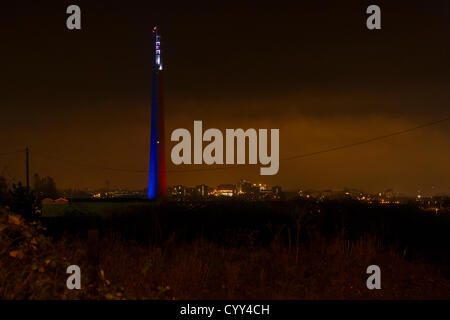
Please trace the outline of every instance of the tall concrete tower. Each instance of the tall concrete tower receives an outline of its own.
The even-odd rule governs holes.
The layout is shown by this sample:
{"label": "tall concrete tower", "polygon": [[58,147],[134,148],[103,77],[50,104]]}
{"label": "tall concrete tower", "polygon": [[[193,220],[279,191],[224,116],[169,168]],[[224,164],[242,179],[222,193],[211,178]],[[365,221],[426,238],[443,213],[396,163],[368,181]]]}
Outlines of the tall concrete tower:
{"label": "tall concrete tower", "polygon": [[148,199],[164,198],[166,194],[166,176],[165,153],[165,136],[164,113],[163,86],[163,68],[161,54],[161,45],[160,36],[158,33],[157,27],[154,27],[152,31],[152,49],[153,55],[152,60],[152,87],[151,110],[151,128],[150,151],[149,177],[148,188]]}

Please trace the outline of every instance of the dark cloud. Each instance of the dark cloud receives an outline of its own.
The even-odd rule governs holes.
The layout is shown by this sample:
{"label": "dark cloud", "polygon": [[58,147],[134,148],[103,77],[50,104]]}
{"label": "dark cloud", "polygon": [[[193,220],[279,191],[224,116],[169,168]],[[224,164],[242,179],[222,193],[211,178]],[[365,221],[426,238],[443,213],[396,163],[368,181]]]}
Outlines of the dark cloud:
{"label": "dark cloud", "polygon": [[[266,5],[249,3],[207,3],[200,5],[184,2],[179,5],[138,1],[80,1],[83,19],[81,32],[70,32],[65,27],[65,8],[72,3],[43,1],[38,3],[26,0],[26,4],[8,4],[2,11],[3,18],[1,95],[0,144],[5,151],[30,145],[34,149],[81,162],[118,167],[146,169],[148,158],[151,51],[150,32],[153,25],[159,24],[163,37],[168,138],[172,129],[180,127],[191,128],[193,120],[202,119],[207,127],[231,128],[244,127],[281,128],[282,155],[325,148],[401,129],[447,116],[449,96],[450,6],[447,1],[377,1],[382,9],[382,31],[370,32],[365,27],[367,1],[357,3],[302,1],[293,6],[283,3]],[[303,184],[319,187],[350,184],[372,189],[393,186],[412,192],[420,185],[439,184],[445,189],[450,177],[447,166],[449,127],[442,125],[410,136],[353,150],[295,163],[281,164],[280,174],[266,180],[293,188]],[[62,186],[99,186],[107,179],[120,186],[139,187],[146,184],[145,174],[128,174],[78,168],[37,159],[33,168],[43,174],[52,174]],[[231,173],[219,172],[199,174],[169,175],[169,182],[186,184],[232,182],[244,176],[260,179],[256,170],[243,168]],[[20,179],[22,170],[20,158],[1,158],[0,163]],[[391,154],[394,160],[379,160],[385,154]],[[360,156],[364,161],[353,161]]]}

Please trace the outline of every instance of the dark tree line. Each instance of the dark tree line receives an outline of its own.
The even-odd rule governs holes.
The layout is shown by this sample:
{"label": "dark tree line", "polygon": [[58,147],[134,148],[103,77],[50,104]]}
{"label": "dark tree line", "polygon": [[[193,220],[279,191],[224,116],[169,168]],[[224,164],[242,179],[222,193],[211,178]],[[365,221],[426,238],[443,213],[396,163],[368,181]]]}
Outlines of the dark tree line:
{"label": "dark tree line", "polygon": [[56,199],[59,195],[57,190],[55,181],[51,177],[47,176],[48,177],[42,177],[42,178],[36,173],[33,178],[33,190],[35,191],[37,199],[41,200],[45,198],[49,198]]}
{"label": "dark tree line", "polygon": [[40,209],[40,201],[45,198],[50,198],[54,199],[58,197],[58,194],[55,181],[50,177],[46,177],[40,178],[38,174],[35,174],[33,181],[33,188],[29,188],[25,186],[20,182],[9,187],[7,181],[4,177],[0,176],[0,206],[8,206],[14,213],[19,214],[28,219],[31,219],[36,216]]}

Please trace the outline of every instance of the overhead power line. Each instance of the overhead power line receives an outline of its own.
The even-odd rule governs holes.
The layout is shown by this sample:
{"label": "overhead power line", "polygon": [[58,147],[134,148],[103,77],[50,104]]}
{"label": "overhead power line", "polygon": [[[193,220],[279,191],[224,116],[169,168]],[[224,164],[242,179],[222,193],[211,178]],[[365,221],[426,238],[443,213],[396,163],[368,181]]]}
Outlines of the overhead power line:
{"label": "overhead power line", "polygon": [[[299,155],[282,158],[281,157],[280,161],[287,161],[297,159],[305,158],[317,155],[340,150],[362,145],[381,140],[389,138],[395,136],[407,133],[424,128],[436,125],[450,120],[450,117],[449,117],[438,120],[419,125],[414,127],[391,133],[352,143],[313,152],[301,154]],[[188,169],[184,170],[171,170],[167,171],[168,173],[177,172],[190,172],[209,171],[230,169],[237,168],[242,168],[242,165],[234,165],[232,166],[208,168]]]}
{"label": "overhead power line", "polygon": [[[321,150],[289,157],[281,158],[280,161],[286,161],[304,158],[322,154],[340,150],[358,146],[400,135],[424,128],[436,125],[450,120],[450,116],[449,117],[419,125],[414,127],[367,139],[326,149]],[[147,173],[150,171],[146,170],[130,169],[114,168],[106,166],[81,163],[75,161],[62,159],[41,153],[33,152],[34,155],[53,160],[69,163],[73,165],[105,170],[125,172]],[[167,173],[183,173],[192,172],[213,171],[230,169],[243,168],[243,165],[233,165],[231,166],[227,166],[208,168],[188,169],[166,170]]]}
{"label": "overhead power line", "polygon": [[384,135],[379,136],[372,138],[356,142],[335,147],[328,149],[318,151],[284,158],[280,160],[290,160],[302,158],[330,152],[344,149],[377,141],[389,138],[395,136],[407,133],[423,128],[431,126],[450,120],[450,117],[447,118],[431,122],[414,127]]}

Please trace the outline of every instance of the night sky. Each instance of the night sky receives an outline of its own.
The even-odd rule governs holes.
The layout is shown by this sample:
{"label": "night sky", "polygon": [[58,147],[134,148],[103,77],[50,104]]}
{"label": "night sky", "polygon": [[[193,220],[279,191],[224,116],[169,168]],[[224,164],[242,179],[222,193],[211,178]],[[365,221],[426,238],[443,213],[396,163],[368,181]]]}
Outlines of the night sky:
{"label": "night sky", "polygon": [[[151,59],[151,28],[158,24],[162,39],[165,87],[168,184],[197,185],[203,183],[213,186],[223,183],[236,183],[240,178],[280,185],[289,191],[300,188],[333,189],[352,187],[378,192],[388,188],[408,194],[438,192],[450,193],[450,121],[377,142],[296,160],[281,161],[279,174],[272,176],[259,176],[259,165],[216,171],[178,172],[207,166],[174,166],[170,160],[170,133],[177,128],[186,128],[193,132],[193,120],[203,120],[203,128],[280,128],[280,159],[322,150],[379,136],[450,116],[450,2],[445,0],[425,1],[298,1],[295,7],[279,1],[268,4],[233,2],[196,2],[106,1],[22,1],[18,4],[1,5],[1,30],[0,153],[30,148],[31,173],[52,176],[60,188],[103,187],[108,179],[111,187],[144,188],[147,182],[146,172],[115,171],[78,165],[82,164],[122,169],[147,170],[150,135]],[[0,156],[0,173],[12,181],[24,180],[24,153]],[[71,4],[80,5],[82,12],[82,31],[69,31],[66,27],[66,7]],[[366,28],[366,9],[369,4],[378,4],[382,11],[382,30],[370,31]]]}

